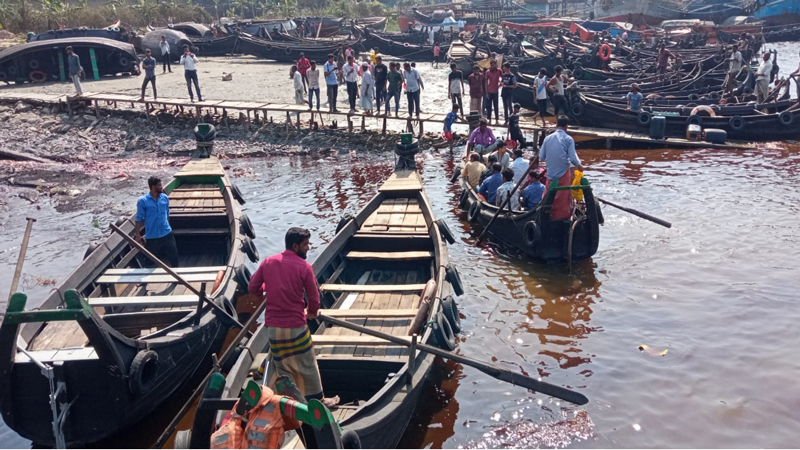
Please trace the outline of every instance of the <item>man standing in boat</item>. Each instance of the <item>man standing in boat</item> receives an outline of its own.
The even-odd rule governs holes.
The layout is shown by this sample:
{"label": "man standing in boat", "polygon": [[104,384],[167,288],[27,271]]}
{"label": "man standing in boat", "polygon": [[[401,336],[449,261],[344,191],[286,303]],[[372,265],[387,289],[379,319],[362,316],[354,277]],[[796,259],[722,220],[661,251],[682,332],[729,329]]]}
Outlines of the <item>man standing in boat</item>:
{"label": "man standing in boat", "polygon": [[740,71],[743,65],[743,61],[742,54],[739,50],[738,45],[734,44],[731,50],[731,55],[729,59],[729,66],[727,75],[723,86],[724,92],[731,92],[737,86],[737,82],[736,78]]}
{"label": "man standing in boat", "polygon": [[[554,180],[558,180],[558,186],[570,186],[572,182],[572,173],[570,169],[570,164],[578,169],[584,170],[577,155],[573,138],[566,133],[570,119],[564,115],[557,118],[557,130],[545,138],[540,150],[540,161],[546,162],[547,174],[547,187]],[[566,190],[557,191],[551,210],[551,220],[563,220],[571,217],[571,207],[572,191]]]}
{"label": "man standing in boat", "polygon": [[762,62],[756,72],[756,78],[755,93],[757,97],[757,102],[760,104],[765,101],[769,94],[770,75],[771,73],[773,64],[770,60],[770,54],[765,52],[762,56]]}
{"label": "man standing in boat", "polygon": [[[311,266],[306,260],[307,253],[310,247],[310,232],[304,228],[291,227],[285,235],[285,251],[267,258],[263,261],[250,280],[248,289],[251,294],[266,295],[266,303],[264,323],[268,328],[268,335],[270,346],[270,363],[265,379],[274,387],[274,380],[279,376],[288,375],[307,400],[313,399],[324,400],[324,395],[311,337],[306,321],[317,317],[320,304],[320,295],[315,275]],[[336,404],[338,397],[333,397],[324,403]]]}
{"label": "man standing in boat", "polygon": [[657,66],[656,75],[665,75],[667,71],[668,63],[670,58],[674,59],[676,58],[675,54],[666,48],[665,44],[662,43],[659,49],[657,60]]}
{"label": "man standing in boat", "polygon": [[[148,179],[149,193],[139,198],[137,202],[137,212],[135,218],[135,240],[141,244],[144,239],[144,245],[146,249],[160,260],[174,268],[179,267],[178,252],[174,236],[168,220],[169,214],[169,198],[163,191],[161,180],[157,177],[152,176]],[[144,224],[145,235],[140,234]]]}

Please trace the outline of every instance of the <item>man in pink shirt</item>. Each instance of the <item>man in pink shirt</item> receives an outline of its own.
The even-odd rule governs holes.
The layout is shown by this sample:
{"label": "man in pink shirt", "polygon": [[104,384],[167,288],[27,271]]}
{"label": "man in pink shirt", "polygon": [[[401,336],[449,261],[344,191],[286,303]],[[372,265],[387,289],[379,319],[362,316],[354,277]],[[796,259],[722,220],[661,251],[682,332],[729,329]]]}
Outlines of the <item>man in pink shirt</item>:
{"label": "man in pink shirt", "polygon": [[304,53],[300,52],[300,57],[297,62],[297,68],[302,77],[304,94],[307,92],[306,87],[308,82],[307,75],[307,71],[310,67],[310,63],[309,59],[304,56]]}
{"label": "man in pink shirt", "polygon": [[[310,246],[310,231],[292,226],[287,232],[285,238],[285,251],[267,258],[263,261],[251,278],[248,289],[250,293],[261,295],[266,294],[265,324],[268,328],[268,336],[270,344],[270,362],[265,379],[273,387],[278,376],[288,375],[307,399],[324,399],[322,386],[311,337],[305,320],[316,318],[320,305],[320,295],[315,275],[311,266],[305,259]],[[331,399],[325,399],[327,403],[338,401],[338,396]],[[303,295],[309,300],[307,306]]]}
{"label": "man in pink shirt", "polygon": [[487,106],[487,119],[491,122],[492,106],[494,109],[495,120],[499,125],[499,88],[501,84],[503,72],[497,67],[497,61],[493,58],[490,63],[491,67],[486,72],[486,90],[488,103]]}

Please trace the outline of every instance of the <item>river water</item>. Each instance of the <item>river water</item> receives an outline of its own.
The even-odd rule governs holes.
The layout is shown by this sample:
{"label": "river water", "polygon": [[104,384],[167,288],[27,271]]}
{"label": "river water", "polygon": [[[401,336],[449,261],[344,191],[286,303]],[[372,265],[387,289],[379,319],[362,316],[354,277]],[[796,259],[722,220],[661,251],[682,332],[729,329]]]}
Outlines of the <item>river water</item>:
{"label": "river water", "polygon": [[[797,445],[800,361],[792,356],[798,345],[796,293],[800,289],[799,192],[791,185],[800,175],[800,148],[792,143],[761,144],[746,151],[579,151],[597,196],[655,215],[674,224],[669,230],[606,206],[598,254],[568,271],[562,266],[537,265],[491,242],[475,246],[476,236],[457,207],[457,186],[448,183],[456,160],[447,152],[426,151],[417,157],[425,187],[437,217],[445,220],[458,241],[449,247],[451,260],[459,267],[467,292],[458,305],[464,317],[457,352],[583,392],[591,403],[579,408],[492,379],[477,370],[446,362],[439,363],[401,445],[405,447],[451,448],[458,447],[793,447]],[[231,167],[246,175],[233,178],[248,199],[244,208],[258,231],[256,242],[262,257],[281,251],[283,234],[289,226],[304,226],[313,232],[312,260],[329,241],[342,214],[364,205],[391,171],[393,156],[349,153],[326,157],[278,157],[232,161]],[[102,237],[107,223],[115,221],[109,206],[132,207],[146,184],[143,175],[97,199],[97,208],[61,214],[45,203],[40,211],[4,191],[8,206],[0,212],[0,296],[8,290],[26,215],[37,217],[25,267],[23,288],[34,299],[43,297],[50,287],[35,284],[33,276],[62,280],[75,266],[89,242]],[[0,423],[2,447],[25,447],[31,445]],[[782,62],[782,74],[796,67],[796,52]]]}

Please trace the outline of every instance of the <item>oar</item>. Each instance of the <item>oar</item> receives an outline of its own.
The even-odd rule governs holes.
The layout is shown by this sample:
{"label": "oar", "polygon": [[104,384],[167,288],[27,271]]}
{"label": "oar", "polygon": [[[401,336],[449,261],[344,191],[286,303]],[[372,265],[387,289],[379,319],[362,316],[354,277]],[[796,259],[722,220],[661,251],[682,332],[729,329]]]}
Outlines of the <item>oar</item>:
{"label": "oar", "polygon": [[[223,354],[214,367],[206,376],[167,427],[156,442],[151,448],[161,448],[166,442],[175,430],[181,420],[194,403],[194,401],[203,391],[212,375],[218,372],[218,368],[224,366],[226,361],[232,354],[234,349],[238,347],[239,343],[248,331],[250,327],[261,314],[265,307],[266,303],[266,299],[259,305]],[[240,302],[244,296],[239,298]]]}
{"label": "oar", "polygon": [[625,207],[618,205],[606,200],[596,197],[596,199],[600,202],[619,209],[639,217],[650,221],[665,227],[667,228],[671,228],[671,223],[663,220],[641,212],[637,210],[630,208]]}
{"label": "oar", "polygon": [[154,255],[148,251],[145,247],[115,225],[111,223],[110,228],[117,233],[130,244],[136,248],[148,258],[192,292],[209,305],[217,312],[224,315],[231,323],[240,328],[244,326],[232,317],[222,308],[207,297],[206,294],[193,286],[163,262]]}
{"label": "oar", "polygon": [[22,242],[20,247],[20,251],[13,278],[9,295],[9,300],[16,291],[20,277],[29,241],[29,239],[32,229],[32,224],[37,220],[29,217],[27,219],[27,223]]}
{"label": "oar", "polygon": [[[588,398],[582,394],[568,389],[545,382],[487,363],[459,355],[424,344],[416,343],[416,349],[448,359],[477,369],[495,378],[576,404],[581,405],[588,403]],[[318,314],[317,319],[361,333],[383,339],[393,343],[407,347],[411,347],[411,342],[400,337],[388,334],[321,314]]]}
{"label": "oar", "polygon": [[510,194],[501,205],[498,210],[492,218],[478,237],[476,245],[481,243],[483,237],[488,231],[493,224],[495,220],[503,210],[509,203],[512,197],[520,186],[524,183],[528,175],[533,169],[534,167],[538,166],[539,160],[538,156],[534,156],[536,157],[532,158],[528,167],[523,176],[513,189]]}

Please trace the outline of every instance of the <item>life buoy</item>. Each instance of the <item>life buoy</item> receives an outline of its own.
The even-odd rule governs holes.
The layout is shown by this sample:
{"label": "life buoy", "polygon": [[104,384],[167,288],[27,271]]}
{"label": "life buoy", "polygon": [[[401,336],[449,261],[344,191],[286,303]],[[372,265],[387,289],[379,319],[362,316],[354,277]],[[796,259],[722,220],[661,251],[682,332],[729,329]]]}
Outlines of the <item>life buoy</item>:
{"label": "life buoy", "polygon": [[451,351],[455,349],[455,336],[452,328],[449,322],[441,311],[437,315],[433,324],[433,333],[436,338],[437,343],[440,348]]}
{"label": "life buoy", "polygon": [[646,126],[650,124],[651,120],[651,114],[648,112],[643,111],[639,113],[637,117],[637,121],[639,125]]}
{"label": "life buoy", "polygon": [[234,198],[235,199],[241,204],[239,205],[244,205],[246,202],[243,197],[241,192],[238,187],[234,184],[235,185],[231,185],[231,191]]}
{"label": "life buoy", "polygon": [[690,115],[687,120],[687,125],[695,125],[702,126],[703,122],[703,116],[697,115]]}
{"label": "life buoy", "polygon": [[29,65],[30,69],[35,70],[39,69],[40,65],[39,61],[36,59],[32,59],[29,61]]}
{"label": "life buoy", "polygon": [[525,243],[528,247],[535,249],[538,243],[541,239],[541,232],[538,226],[535,221],[530,221],[525,224],[523,231],[523,235]]}
{"label": "life buoy", "polygon": [[467,189],[463,189],[459,199],[459,208],[464,209],[467,207],[469,198],[469,193]]}
{"label": "life buoy", "polygon": [[240,232],[245,235],[252,239],[256,239],[256,235],[252,224],[249,218],[246,214],[242,214],[239,220],[240,222]]}
{"label": "life buoy", "polygon": [[214,284],[209,292],[213,293],[216,292],[222,283],[223,280],[226,272],[225,270],[219,270],[215,278]]}
{"label": "life buoy", "polygon": [[335,234],[338,234],[352,219],[353,221],[353,216],[350,214],[344,214],[340,219],[339,223],[337,225],[336,229]]}
{"label": "life buoy", "polygon": [[794,118],[793,112],[791,111],[784,111],[780,113],[778,117],[780,124],[784,126],[788,126],[792,125]]}
{"label": "life buoy", "polygon": [[453,289],[457,296],[463,295],[464,291],[462,281],[459,273],[456,267],[452,264],[448,264],[445,269],[446,273],[446,279],[450,282]]}
{"label": "life buoy", "polygon": [[223,325],[230,327],[238,326],[238,314],[234,305],[225,295],[220,295],[216,300],[216,302],[224,312],[224,315],[222,312],[215,309],[214,314],[219,318]]}
{"label": "life buoy", "polygon": [[451,231],[446,223],[443,219],[437,219],[435,222],[443,238],[451,245],[455,243],[455,239]]}
{"label": "life buoy", "polygon": [[[690,113],[690,117],[693,116],[701,116],[714,117],[717,115],[714,111],[710,106],[704,105],[694,107]],[[700,114],[704,112],[706,114]]]}
{"label": "life buoy", "polygon": [[461,175],[461,171],[462,172],[460,167],[456,167],[456,168],[453,175],[450,179],[450,183],[452,183],[456,182]]}
{"label": "life buoy", "polygon": [[250,237],[245,237],[242,243],[242,249],[247,255],[251,262],[255,263],[259,261],[259,254],[253,242]]}
{"label": "life buoy", "polygon": [[472,223],[472,222],[476,222],[480,214],[481,209],[480,200],[476,199],[470,206],[467,215],[467,220]]}
{"label": "life buoy", "polygon": [[570,110],[570,114],[575,117],[580,117],[583,115],[584,111],[584,107],[582,103],[575,103],[571,106]]}
{"label": "life buoy", "polygon": [[158,354],[150,350],[141,350],[135,356],[129,368],[128,383],[130,391],[135,395],[141,395],[150,391],[155,385],[158,372]]}
{"label": "life buoy", "polygon": [[96,242],[91,242],[88,246],[83,258],[84,260],[90,256],[99,246],[100,248],[100,243]]}
{"label": "life buoy", "polygon": [[600,48],[598,52],[598,54],[601,60],[606,61],[610,60],[611,54],[611,47],[606,43],[604,43]]}
{"label": "life buoy", "polygon": [[43,82],[47,81],[47,74],[44,72],[40,70],[34,70],[29,73],[29,77],[31,81],[36,83]]}
{"label": "life buoy", "polygon": [[234,271],[234,281],[236,281],[238,287],[242,290],[246,292],[248,289],[249,283],[252,275],[249,269],[245,264],[240,264]]}
{"label": "life buoy", "polygon": [[441,301],[442,311],[445,317],[449,322],[454,333],[457,334],[462,330],[461,323],[461,319],[459,314],[457,305],[455,299],[451,294]]}
{"label": "life buoy", "polygon": [[736,131],[740,131],[744,129],[745,127],[745,123],[744,119],[740,116],[733,116],[729,121],[729,126],[731,130]]}

